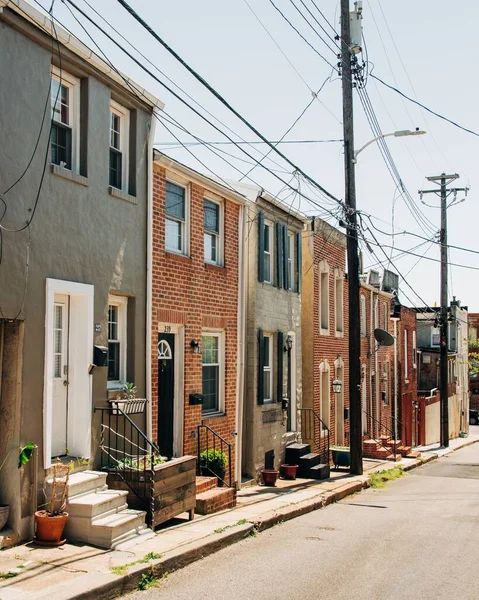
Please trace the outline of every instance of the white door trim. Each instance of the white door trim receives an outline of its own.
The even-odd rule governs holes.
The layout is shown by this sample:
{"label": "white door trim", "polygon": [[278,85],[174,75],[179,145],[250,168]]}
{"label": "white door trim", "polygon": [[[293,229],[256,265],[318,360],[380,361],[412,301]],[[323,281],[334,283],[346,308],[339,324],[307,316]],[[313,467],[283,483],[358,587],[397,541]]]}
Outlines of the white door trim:
{"label": "white door trim", "polygon": [[52,427],[53,328],[55,294],[62,294],[70,296],[71,310],[70,328],[69,369],[69,415],[67,427],[68,442],[70,454],[86,458],[90,458],[91,448],[92,393],[92,385],[89,369],[93,354],[94,286],[92,285],[47,278],[46,288],[45,349],[44,371],[43,450],[45,468],[51,467]]}
{"label": "white door trim", "polygon": [[175,363],[174,372],[174,402],[173,425],[173,457],[179,457],[183,456],[183,441],[184,435],[183,431],[184,423],[184,363],[185,341],[185,326],[176,324],[164,323],[158,323],[158,334],[175,334],[175,344],[174,359]]}

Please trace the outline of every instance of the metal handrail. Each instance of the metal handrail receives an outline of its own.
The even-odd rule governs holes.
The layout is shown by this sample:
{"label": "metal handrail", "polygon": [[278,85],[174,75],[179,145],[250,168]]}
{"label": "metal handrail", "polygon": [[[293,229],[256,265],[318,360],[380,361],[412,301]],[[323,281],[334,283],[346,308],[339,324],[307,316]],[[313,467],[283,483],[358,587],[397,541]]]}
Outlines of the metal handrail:
{"label": "metal handrail", "polygon": [[[374,417],[367,410],[363,409],[364,413],[383,429],[384,429],[390,434],[390,436],[394,441],[393,454],[395,459],[397,454],[396,449],[396,444],[397,440],[393,430],[389,429],[389,427]],[[378,444],[384,449],[389,450],[383,443],[371,435],[370,438]],[[391,418],[395,419],[398,425],[399,423],[402,427],[402,423],[395,417],[391,414]]]}
{"label": "metal handrail", "polygon": [[321,456],[321,460],[326,464],[330,464],[330,429],[322,420],[315,410],[311,408],[299,408],[299,412],[306,418],[301,418],[301,435],[303,440],[305,439],[312,440],[313,442],[315,452]]}
{"label": "metal handrail", "polygon": [[99,407],[95,408],[95,412],[101,412],[101,437],[100,441],[101,457],[101,469],[106,470],[119,476],[144,505],[148,514],[148,520],[152,528],[154,523],[154,478],[153,469],[156,457],[161,456],[158,448],[122,409],[118,404],[107,408]]}
{"label": "metal handrail", "polygon": [[[197,444],[198,456],[197,469],[199,474],[206,472],[218,478],[219,486],[224,485],[227,487],[233,487],[232,474],[232,470],[231,451],[232,445],[223,438],[211,428],[206,425],[202,424],[197,426]],[[227,454],[227,464],[223,474],[223,470],[215,469],[213,463],[218,452],[222,455]],[[210,459],[207,451],[213,451],[213,457]],[[228,481],[225,480],[226,471],[228,474]]]}

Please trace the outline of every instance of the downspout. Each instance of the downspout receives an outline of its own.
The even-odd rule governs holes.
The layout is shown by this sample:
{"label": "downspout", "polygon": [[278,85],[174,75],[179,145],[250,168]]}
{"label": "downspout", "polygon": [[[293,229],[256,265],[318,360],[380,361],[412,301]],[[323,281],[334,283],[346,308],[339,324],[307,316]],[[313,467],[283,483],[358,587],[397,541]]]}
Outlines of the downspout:
{"label": "downspout", "polygon": [[370,319],[369,346],[369,400],[369,412],[370,434],[371,437],[374,437],[373,409],[373,400],[372,377],[372,356],[374,355],[374,351],[372,345],[373,318],[373,294],[370,290]]}
{"label": "downspout", "polygon": [[[398,355],[397,332],[397,325],[398,319],[393,318],[394,326],[394,414],[394,422],[393,427],[394,435],[394,439],[396,442],[398,438],[397,425],[398,403]],[[404,415],[403,418],[404,421]]]}
{"label": "downspout", "polygon": [[153,241],[153,147],[156,124],[156,109],[153,109],[150,124],[147,155],[148,159],[147,192],[147,287],[146,310],[146,393],[147,401],[146,429],[148,439],[152,440],[152,392],[151,369],[152,354],[151,350],[152,346],[152,293]]}
{"label": "downspout", "polygon": [[[375,382],[375,386],[376,416],[377,437],[379,438],[381,434],[381,404],[379,394],[381,374],[378,372],[379,358],[378,354],[379,346],[375,340],[373,335],[374,341],[374,348],[375,352],[374,354]],[[376,326],[376,317],[377,315],[378,324],[379,326],[379,295],[378,293],[374,299],[374,309],[377,301],[377,311],[378,312],[374,311],[372,329],[373,333]],[[374,297],[374,291],[373,294]]]}
{"label": "downspout", "polygon": [[237,489],[241,489],[242,462],[243,426],[244,391],[245,377],[245,346],[246,334],[245,330],[246,320],[246,282],[247,264],[245,254],[245,248],[246,240],[244,239],[246,212],[246,207],[241,204],[239,212],[238,237],[239,241],[238,272],[238,308],[237,331],[237,350],[238,362],[236,388],[236,440],[235,463],[235,476]]}

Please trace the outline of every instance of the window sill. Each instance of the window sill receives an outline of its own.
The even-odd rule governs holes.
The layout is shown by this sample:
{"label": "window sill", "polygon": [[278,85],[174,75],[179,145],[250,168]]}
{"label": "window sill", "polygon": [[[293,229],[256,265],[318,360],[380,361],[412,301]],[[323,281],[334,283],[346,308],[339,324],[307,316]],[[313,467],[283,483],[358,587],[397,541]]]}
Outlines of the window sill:
{"label": "window sill", "polygon": [[191,257],[188,256],[184,254],[177,253],[167,249],[166,252],[166,258],[168,259],[181,261],[191,263],[192,261]]}
{"label": "window sill", "polygon": [[320,329],[320,335],[329,336],[330,334],[330,330],[328,329]]}
{"label": "window sill", "polygon": [[116,399],[118,395],[122,395],[124,386],[124,384],[118,384],[116,383],[110,387],[107,388],[107,396],[108,400],[115,399]]}
{"label": "window sill", "polygon": [[339,338],[343,338],[344,336],[344,332],[342,331],[336,331],[335,333],[335,337]]}
{"label": "window sill", "polygon": [[214,272],[218,272],[226,275],[227,274],[227,270],[225,266],[211,263],[205,263],[205,270]]}
{"label": "window sill", "polygon": [[51,164],[51,173],[56,176],[63,178],[83,186],[86,187],[89,185],[88,178],[78,174],[68,169],[59,166],[55,164]]}
{"label": "window sill", "polygon": [[129,194],[119,189],[112,186],[108,186],[109,194],[114,197],[135,205],[137,205],[137,201],[136,197]]}
{"label": "window sill", "polygon": [[227,413],[218,411],[219,412],[203,413],[202,414],[202,419],[207,420],[205,419],[216,418],[225,417]]}

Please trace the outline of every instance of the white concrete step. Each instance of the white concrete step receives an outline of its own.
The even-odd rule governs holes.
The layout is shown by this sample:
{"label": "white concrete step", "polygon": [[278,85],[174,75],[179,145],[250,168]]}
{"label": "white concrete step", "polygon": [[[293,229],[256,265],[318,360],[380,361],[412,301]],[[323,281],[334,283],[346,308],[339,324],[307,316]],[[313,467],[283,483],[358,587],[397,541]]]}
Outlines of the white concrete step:
{"label": "white concrete step", "polygon": [[125,508],[128,492],[123,490],[107,490],[96,491],[69,499],[66,509],[70,516],[70,518],[75,517],[83,517],[92,518],[112,511],[116,512]]}
{"label": "white concrete step", "polygon": [[126,509],[117,513],[103,517],[95,518],[92,523],[90,543],[106,547],[112,547],[116,542],[124,541],[127,537],[132,536],[145,528],[145,512],[132,509]]}
{"label": "white concrete step", "polygon": [[[67,496],[71,498],[89,493],[96,490],[103,490],[107,489],[106,480],[107,474],[102,472],[86,470],[81,472],[71,474],[69,478]],[[50,477],[45,480],[47,498],[49,498],[52,484],[52,478]]]}
{"label": "white concrete step", "polygon": [[141,528],[133,533],[127,534],[121,538],[115,541],[112,545],[112,549],[123,551],[126,551],[136,545],[144,542],[155,537],[156,535],[154,531],[153,531],[145,525],[144,528]]}

